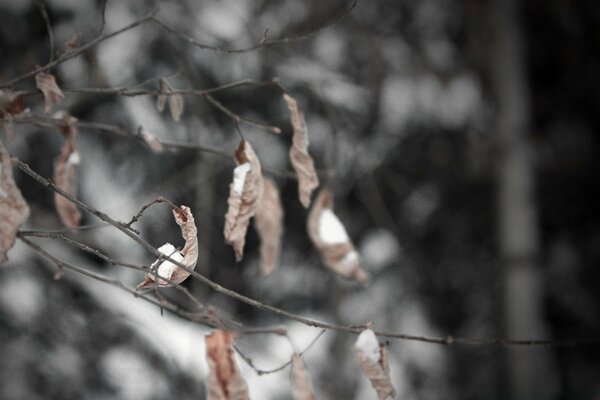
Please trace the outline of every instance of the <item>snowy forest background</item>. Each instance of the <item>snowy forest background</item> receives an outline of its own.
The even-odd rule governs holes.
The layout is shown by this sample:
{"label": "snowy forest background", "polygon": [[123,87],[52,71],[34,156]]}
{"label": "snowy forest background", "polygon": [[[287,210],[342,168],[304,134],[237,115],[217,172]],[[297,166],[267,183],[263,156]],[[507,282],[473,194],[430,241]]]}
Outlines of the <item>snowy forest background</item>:
{"label": "snowy forest background", "polygon": [[[372,322],[377,329],[425,336],[568,340],[600,337],[600,230],[598,212],[600,81],[600,5],[597,1],[379,0],[361,1],[342,20],[302,40],[267,45],[248,52],[230,54],[197,48],[150,22],[107,41],[52,70],[62,88],[130,86],[166,74],[172,87],[203,89],[244,79],[265,80],[277,77],[304,108],[317,169],[335,171],[336,212],[344,222],[373,278],[367,289],[345,281],[324,268],[305,231],[306,211],[297,200],[297,182],[288,178],[289,116],[278,90],[270,86],[250,86],[219,92],[214,97],[237,113],[283,128],[281,137],[246,124],[240,127],[282,190],[286,230],[279,269],[266,278],[260,276],[256,233],[250,228],[245,259],[236,265],[232,249],[223,242],[222,230],[233,160],[186,149],[156,154],[131,136],[81,129],[79,198],[120,221],[129,221],[142,205],[160,196],[191,207],[199,229],[200,255],[196,270],[228,288],[289,311],[348,326]],[[55,268],[19,241],[0,270],[0,399],[127,399],[204,398],[204,337],[210,330],[152,306],[114,287],[66,273],[55,282]],[[390,370],[399,399],[599,399],[600,349],[597,343],[546,347],[486,345],[442,345],[390,339]],[[270,38],[299,37],[337,19],[351,4],[337,0],[235,1],[150,1],[106,2],[104,32],[114,31],[159,6],[159,19],[202,42],[222,48],[246,48],[259,42],[268,27]],[[165,140],[215,147],[232,154],[240,140],[230,119],[200,96],[188,96],[181,123],[155,111],[155,98],[68,93],[61,107],[83,121],[115,124],[135,132],[140,125]],[[37,2],[0,0],[0,84],[48,62],[48,31]],[[375,396],[349,351],[356,335],[329,330],[305,353],[305,361],[319,399],[367,399]],[[320,331],[258,310],[217,293],[190,278],[184,284],[202,303],[250,326],[285,325],[298,348],[305,348]],[[78,32],[84,43],[100,34],[104,2],[56,0],[46,2],[57,49]],[[53,129],[18,123],[10,152],[48,178],[63,140]],[[117,259],[147,265],[155,258],[114,229],[107,227],[70,234]],[[52,192],[15,169],[17,183],[33,210],[25,229],[59,229]],[[46,250],[72,263],[135,285],[143,273],[110,265],[61,241],[36,239]],[[243,335],[236,342],[260,369],[275,368],[290,358],[289,344],[274,335]],[[253,399],[291,399],[289,370],[260,376],[239,359]],[[157,247],[167,241],[180,243],[180,233],[166,206],[151,209],[137,224],[144,238]],[[165,295],[184,307],[187,303],[178,292],[165,290]],[[35,90],[33,78],[16,84],[17,89]],[[40,111],[43,98],[30,96],[28,105]],[[86,214],[83,223],[98,222]]]}

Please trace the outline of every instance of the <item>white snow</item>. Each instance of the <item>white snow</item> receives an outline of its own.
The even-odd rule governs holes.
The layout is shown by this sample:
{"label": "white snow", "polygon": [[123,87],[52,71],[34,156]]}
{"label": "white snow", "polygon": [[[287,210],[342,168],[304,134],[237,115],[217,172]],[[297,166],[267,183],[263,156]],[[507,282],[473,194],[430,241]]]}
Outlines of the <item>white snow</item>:
{"label": "white snow", "polygon": [[358,252],[354,251],[349,251],[343,258],[340,262],[340,266],[344,268],[345,272],[346,272],[350,273],[355,262],[359,259],[359,255]]}
{"label": "white snow", "polygon": [[366,329],[359,335],[355,344],[356,348],[368,357],[372,362],[378,362],[380,358],[380,345],[374,332],[370,329]]}
{"label": "white snow", "polygon": [[67,163],[70,164],[75,165],[79,165],[80,163],[80,157],[79,153],[75,151],[70,154],[67,160]]}
{"label": "white snow", "polygon": [[348,242],[349,238],[347,233],[343,225],[331,209],[323,209],[319,217],[319,235],[322,241],[326,244],[336,244]]}
{"label": "white snow", "polygon": [[250,163],[246,162],[246,163],[240,165],[234,169],[234,174],[233,189],[236,194],[241,195],[243,191],[245,180],[247,174],[251,168]]}
{"label": "white snow", "polygon": [[[179,267],[168,260],[164,260],[159,266],[156,271],[158,276],[166,279],[170,279],[174,271]],[[183,257],[179,251],[175,247],[169,243],[167,243],[162,246],[158,248],[158,251],[165,255],[169,256],[173,259],[179,262],[183,261]],[[151,265],[150,270],[153,271],[158,260]]]}

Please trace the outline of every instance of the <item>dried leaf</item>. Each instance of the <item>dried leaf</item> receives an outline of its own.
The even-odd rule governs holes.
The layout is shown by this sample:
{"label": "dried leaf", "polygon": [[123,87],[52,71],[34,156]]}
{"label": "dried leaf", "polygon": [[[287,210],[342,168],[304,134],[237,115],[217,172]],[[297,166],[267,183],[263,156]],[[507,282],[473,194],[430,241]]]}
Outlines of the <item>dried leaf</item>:
{"label": "dried leaf", "polygon": [[81,35],[80,33],[76,33],[66,42],[65,43],[63,49],[63,54],[66,53],[70,52],[74,50],[80,46],[81,39]]}
{"label": "dried leaf", "polygon": [[9,154],[0,140],[0,241],[0,264],[7,260],[7,252],[13,247],[18,229],[26,221],[30,214],[30,210],[21,193],[14,181],[12,171],[12,167]]}
{"label": "dried leaf", "polygon": [[314,162],[312,158],[308,153],[309,140],[307,128],[304,116],[295,99],[290,96],[287,93],[283,95],[291,114],[291,121],[293,129],[293,145],[290,149],[289,153],[292,164],[296,172],[298,179],[298,185],[299,197],[301,202],[305,208],[309,207],[313,190],[319,186],[319,181],[314,166]]}
{"label": "dried leaf", "polygon": [[[76,197],[77,191],[77,171],[80,161],[79,153],[77,152],[75,147],[78,134],[77,129],[75,124],[77,119],[63,112],[55,114],[55,118],[62,118],[63,122],[59,127],[60,131],[65,135],[65,141],[60,153],[55,162],[54,179],[56,185],[71,196]],[[56,210],[63,224],[68,227],[78,227],[81,219],[81,213],[74,203],[57,193],[54,196]]]}
{"label": "dried leaf", "polygon": [[303,362],[302,358],[299,354],[295,353],[292,359],[292,380],[293,396],[295,400],[316,400],[309,377],[308,373]]}
{"label": "dried leaf", "polygon": [[173,94],[169,96],[169,107],[171,115],[174,121],[179,122],[184,109],[184,100],[182,94]]}
{"label": "dried leaf", "polygon": [[221,330],[216,330],[206,337],[206,355],[209,368],[209,374],[208,381],[206,385],[207,393],[207,400],[248,400],[249,398],[247,385],[240,373],[236,362],[234,358],[232,343],[234,333]]}
{"label": "dried leaf", "polygon": [[277,264],[279,258],[281,239],[283,232],[283,221],[284,213],[278,189],[275,183],[270,178],[264,178],[263,192],[256,211],[255,218],[255,226],[260,239],[261,269],[263,275],[268,275],[273,271]]}
{"label": "dried leaf", "polygon": [[36,86],[44,95],[45,104],[44,109],[46,114],[50,114],[52,111],[55,105],[59,103],[64,97],[63,93],[57,84],[54,75],[44,72],[40,72],[35,76],[36,80]]}
{"label": "dried leaf", "polygon": [[373,331],[369,329],[365,329],[358,337],[353,348],[357,361],[362,370],[364,375],[368,378],[373,388],[376,390],[379,400],[383,400],[396,397],[396,392],[391,382],[386,347],[379,343]]}
{"label": "dried leaf", "polygon": [[138,132],[140,136],[152,151],[156,153],[160,153],[164,151],[164,146],[154,134],[142,128],[140,128]]}
{"label": "dried leaf", "polygon": [[247,229],[251,218],[255,215],[263,190],[263,180],[260,163],[250,144],[243,139],[235,153],[235,160],[238,166],[234,169],[234,179],[230,186],[230,191],[228,199],[228,208],[225,218],[224,236],[226,243],[233,246],[236,256],[236,261],[240,261],[243,257],[243,251]]}
{"label": "dried leaf", "polygon": [[168,95],[162,93],[170,93],[171,89],[165,79],[161,79],[159,82],[159,86],[161,94],[158,95],[156,105],[158,111],[162,113],[165,107],[167,100]]}
{"label": "dried leaf", "polygon": [[344,277],[352,279],[361,284],[366,284],[369,279],[368,273],[361,268],[360,257],[346,231],[343,225],[333,211],[333,192],[328,188],[323,188],[315,200],[308,219],[308,233],[311,240],[320,253],[322,259],[325,265],[335,272]]}
{"label": "dried leaf", "polygon": [[14,139],[13,116],[22,113],[24,110],[24,105],[22,92],[18,92],[8,89],[0,89],[0,129],[4,127],[6,131],[9,141],[13,143]]}
{"label": "dried leaf", "polygon": [[160,287],[176,285],[181,283],[190,276],[192,270],[194,270],[197,262],[198,254],[198,247],[197,230],[194,218],[189,207],[183,205],[172,210],[176,223],[180,226],[185,243],[184,247],[180,252],[174,247],[169,242],[157,249],[159,252],[184,265],[186,270],[168,260],[164,260],[158,264],[160,260],[156,260],[150,267],[150,271],[146,275],[144,281],[137,286],[138,290],[156,286],[155,285],[155,281],[158,275],[158,281],[156,285]]}

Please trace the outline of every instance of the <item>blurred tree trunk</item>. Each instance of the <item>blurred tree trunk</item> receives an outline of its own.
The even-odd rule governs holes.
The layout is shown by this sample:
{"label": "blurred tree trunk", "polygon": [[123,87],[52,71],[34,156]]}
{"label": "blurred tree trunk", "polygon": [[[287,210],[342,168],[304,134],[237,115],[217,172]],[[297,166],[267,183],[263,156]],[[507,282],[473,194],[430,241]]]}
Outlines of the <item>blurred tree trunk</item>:
{"label": "blurred tree trunk", "polygon": [[[543,322],[543,278],[541,269],[537,263],[539,248],[539,236],[535,192],[535,181],[529,140],[530,122],[530,96],[526,74],[525,56],[523,50],[523,39],[518,20],[518,0],[492,0],[491,17],[494,38],[490,62],[494,93],[497,106],[496,126],[499,148],[499,157],[497,166],[499,250],[504,267],[504,291],[503,298],[505,331],[506,337],[518,339],[537,338],[548,336]],[[513,400],[547,399],[555,397],[556,392],[552,384],[550,358],[545,349],[529,347],[507,347],[508,387],[509,398]]]}

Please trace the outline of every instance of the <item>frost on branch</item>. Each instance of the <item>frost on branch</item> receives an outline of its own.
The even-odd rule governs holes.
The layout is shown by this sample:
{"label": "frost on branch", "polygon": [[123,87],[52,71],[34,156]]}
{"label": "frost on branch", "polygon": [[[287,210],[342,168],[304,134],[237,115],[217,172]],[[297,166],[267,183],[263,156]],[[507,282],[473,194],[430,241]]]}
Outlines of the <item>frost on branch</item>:
{"label": "frost on branch", "polygon": [[[77,171],[80,161],[80,157],[75,147],[78,134],[76,126],[77,119],[64,112],[60,112],[55,115],[55,118],[61,118],[62,122],[59,126],[59,130],[64,134],[65,140],[61,152],[55,161],[54,180],[56,185],[72,197],[76,197],[77,188]],[[68,227],[78,227],[81,218],[81,214],[76,205],[66,198],[56,192],[54,196],[56,210],[63,224]]]}
{"label": "frost on branch", "polygon": [[263,190],[263,180],[260,163],[250,144],[243,139],[235,153],[235,159],[237,166],[234,170],[234,176],[233,181],[230,186],[230,191],[228,199],[228,208],[225,218],[224,234],[225,242],[233,247],[236,255],[236,261],[240,262],[243,257],[243,251],[245,243],[245,238],[250,219],[255,215]]}
{"label": "frost on branch", "polygon": [[255,226],[259,236],[260,240],[261,270],[264,276],[271,273],[278,263],[281,243],[281,239],[283,232],[283,222],[284,212],[279,193],[275,182],[268,178],[264,178],[263,192],[256,211],[255,218]]}
{"label": "frost on branch", "polygon": [[358,337],[353,348],[357,361],[364,375],[368,378],[371,383],[372,387],[376,390],[379,400],[395,398],[396,392],[391,382],[386,349],[383,345],[379,343],[373,331],[369,329],[365,329]]}
{"label": "frost on branch", "polygon": [[299,354],[295,353],[292,359],[292,384],[294,400],[316,400],[308,374],[303,361]]}
{"label": "frost on branch", "polygon": [[206,355],[209,368],[209,375],[206,387],[208,400],[249,400],[248,389],[246,383],[240,374],[238,367],[234,358],[232,343],[234,333],[221,330],[216,330],[206,337]]}
{"label": "frost on branch", "polygon": [[156,106],[158,111],[161,112],[163,111],[168,100],[170,113],[174,121],[178,122],[179,121],[184,109],[184,100],[182,95],[177,93],[175,94],[171,94],[173,93],[172,89],[164,78],[159,81],[161,95],[160,93],[157,99]]}
{"label": "frost on branch", "polygon": [[45,102],[44,110],[46,114],[50,114],[53,110],[54,106],[61,102],[64,97],[64,95],[60,88],[57,84],[54,75],[44,72],[40,72],[35,76],[36,82],[36,87],[43,93]]}
{"label": "frost on branch", "polygon": [[[173,209],[173,213],[176,223],[180,226],[185,243],[184,247],[180,252],[172,245],[169,242],[157,249],[159,252],[184,265],[186,268],[184,269],[168,260],[162,260],[159,265],[159,260],[157,260],[150,266],[150,270],[146,275],[144,281],[138,285],[137,290],[153,287],[156,285],[160,287],[175,285],[179,284],[185,280],[196,266],[198,254],[198,249],[197,230],[194,218],[189,207],[182,205],[181,207]],[[155,284],[155,282],[158,275],[158,280]]]}
{"label": "frost on branch", "polygon": [[30,210],[21,193],[14,181],[12,173],[12,167],[9,154],[0,140],[0,264],[7,260],[7,252],[11,249],[14,244],[17,232],[19,228],[28,218]]}
{"label": "frost on branch", "polygon": [[325,265],[335,272],[344,277],[352,279],[361,284],[366,284],[369,278],[368,273],[361,268],[360,257],[346,231],[343,225],[333,211],[333,192],[328,188],[323,188],[315,200],[308,219],[308,233],[311,240],[320,253],[322,259]]}
{"label": "frost on branch", "polygon": [[309,140],[307,128],[304,116],[295,99],[286,93],[283,96],[290,111],[293,130],[293,144],[289,152],[292,165],[296,172],[298,179],[299,198],[305,208],[309,207],[312,193],[319,185],[319,181],[314,166],[314,162],[312,158],[308,153]]}
{"label": "frost on branch", "polygon": [[0,89],[0,129],[5,128],[6,130],[7,136],[10,142],[14,142],[13,116],[20,114],[24,111],[24,105],[22,92],[18,92],[8,89]]}

